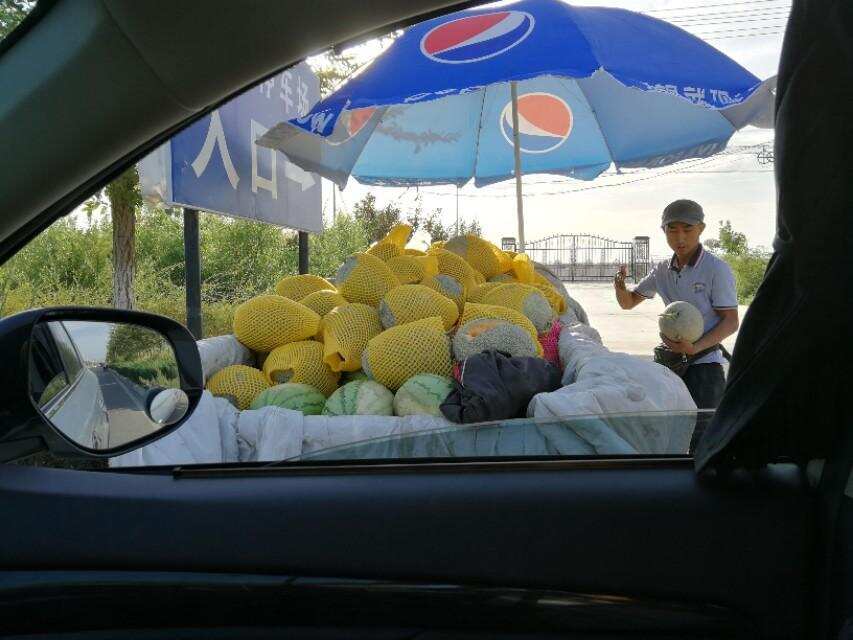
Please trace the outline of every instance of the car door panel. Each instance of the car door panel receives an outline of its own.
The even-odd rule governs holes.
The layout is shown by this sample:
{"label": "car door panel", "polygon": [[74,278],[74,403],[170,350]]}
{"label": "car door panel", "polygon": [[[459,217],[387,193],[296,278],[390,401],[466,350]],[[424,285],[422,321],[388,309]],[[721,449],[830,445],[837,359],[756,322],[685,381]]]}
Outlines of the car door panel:
{"label": "car door panel", "polygon": [[689,460],[558,461],[517,464],[374,465],[249,469],[246,474],[189,468],[177,474],[92,473],[10,466],[0,468],[0,510],[14,515],[14,527],[4,527],[0,539],[0,564],[5,570],[68,569],[258,574],[518,589],[642,599],[651,602],[717,606],[741,616],[767,636],[796,637],[807,615],[805,598],[811,563],[812,500],[795,466],[776,466],[756,474],[741,473],[716,482],[696,478]]}

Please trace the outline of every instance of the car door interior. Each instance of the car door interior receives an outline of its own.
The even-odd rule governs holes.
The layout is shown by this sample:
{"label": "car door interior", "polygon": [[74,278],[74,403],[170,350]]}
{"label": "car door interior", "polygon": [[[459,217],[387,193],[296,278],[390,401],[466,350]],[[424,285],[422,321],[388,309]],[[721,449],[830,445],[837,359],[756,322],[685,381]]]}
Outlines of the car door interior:
{"label": "car door interior", "polygon": [[[805,626],[812,541],[812,503],[797,467],[785,465],[714,479],[696,478],[689,460],[622,460],[499,463],[296,466],[288,468],[147,470],[137,473],[79,472],[10,465],[0,466],[0,508],[15,520],[0,532],[0,605],[6,625],[88,629],[154,626],[311,626],[487,632],[550,632],[673,633],[680,637],[799,637]],[[47,606],[59,594],[68,599],[63,606]]]}
{"label": "car door interior", "polygon": [[[471,461],[341,465],[306,464],[260,469],[178,468],[96,473],[0,464],[0,513],[7,514],[0,535],[0,627],[6,633],[102,631],[102,636],[199,637],[327,637],[805,637],[811,627],[816,544],[816,505],[799,466],[778,463],[753,471],[695,473],[690,458],[601,460]],[[0,256],[5,260],[33,236],[175,130],[252,83],[311,52],[455,3],[440,0],[290,3],[258,1],[249,10],[231,1],[57,0],[0,58],[0,133],[6,158],[16,158],[0,170]]]}

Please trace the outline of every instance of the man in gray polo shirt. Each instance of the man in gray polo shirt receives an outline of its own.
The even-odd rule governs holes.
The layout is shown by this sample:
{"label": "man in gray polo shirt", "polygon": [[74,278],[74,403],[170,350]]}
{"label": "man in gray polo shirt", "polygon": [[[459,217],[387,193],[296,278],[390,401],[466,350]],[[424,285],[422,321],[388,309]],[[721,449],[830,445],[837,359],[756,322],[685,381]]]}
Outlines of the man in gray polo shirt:
{"label": "man in gray polo shirt", "polygon": [[[622,266],[615,278],[616,297],[621,309],[631,309],[659,293],[666,305],[676,301],[687,301],[699,309],[704,319],[704,335],[694,343],[673,341],[661,336],[671,350],[689,357],[716,345],[737,331],[739,325],[735,279],[728,264],[702,247],[700,237],[705,228],[703,210],[699,204],[690,200],[678,200],[669,204],[663,211],[662,226],[668,244],[674,253],[671,259],[655,264],[647,276],[631,291],[625,285],[626,267]],[[683,377],[685,383],[698,408],[716,408],[724,391],[725,383],[722,351],[717,349],[693,361]]]}

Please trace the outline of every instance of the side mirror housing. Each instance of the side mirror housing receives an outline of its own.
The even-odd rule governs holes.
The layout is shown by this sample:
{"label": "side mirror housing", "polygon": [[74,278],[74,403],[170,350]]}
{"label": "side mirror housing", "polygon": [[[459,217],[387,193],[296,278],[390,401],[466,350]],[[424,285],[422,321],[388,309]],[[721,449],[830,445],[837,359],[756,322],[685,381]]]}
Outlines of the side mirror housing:
{"label": "side mirror housing", "polygon": [[8,461],[45,450],[57,456],[72,458],[106,458],[132,451],[164,436],[180,427],[196,408],[203,392],[203,376],[197,346],[191,334],[180,324],[165,317],[141,312],[94,308],[66,307],[31,310],[0,320],[0,353],[6,355],[5,367],[0,367],[0,386],[4,400],[0,406],[0,461]]}

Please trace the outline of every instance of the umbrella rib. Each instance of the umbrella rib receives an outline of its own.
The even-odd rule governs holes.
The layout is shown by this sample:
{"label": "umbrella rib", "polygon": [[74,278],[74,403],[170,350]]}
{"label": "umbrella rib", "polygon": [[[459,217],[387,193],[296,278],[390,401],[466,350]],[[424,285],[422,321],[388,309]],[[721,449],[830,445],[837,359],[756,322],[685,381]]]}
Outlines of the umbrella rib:
{"label": "umbrella rib", "polygon": [[[574,81],[587,104],[593,116],[593,119],[598,129],[609,155],[610,159],[614,166],[617,174],[621,174],[621,170],[616,158],[615,158],[608,139],[600,123],[596,110],[578,79],[575,79]],[[567,89],[569,88],[565,77],[559,76],[558,79],[561,83],[564,83]]]}
{"label": "umbrella rib", "polygon": [[475,138],[476,142],[475,147],[475,153],[473,171],[470,179],[476,180],[479,160],[479,147],[484,115],[484,110],[488,86],[484,86],[482,90],[482,98],[478,122],[477,130]]}

